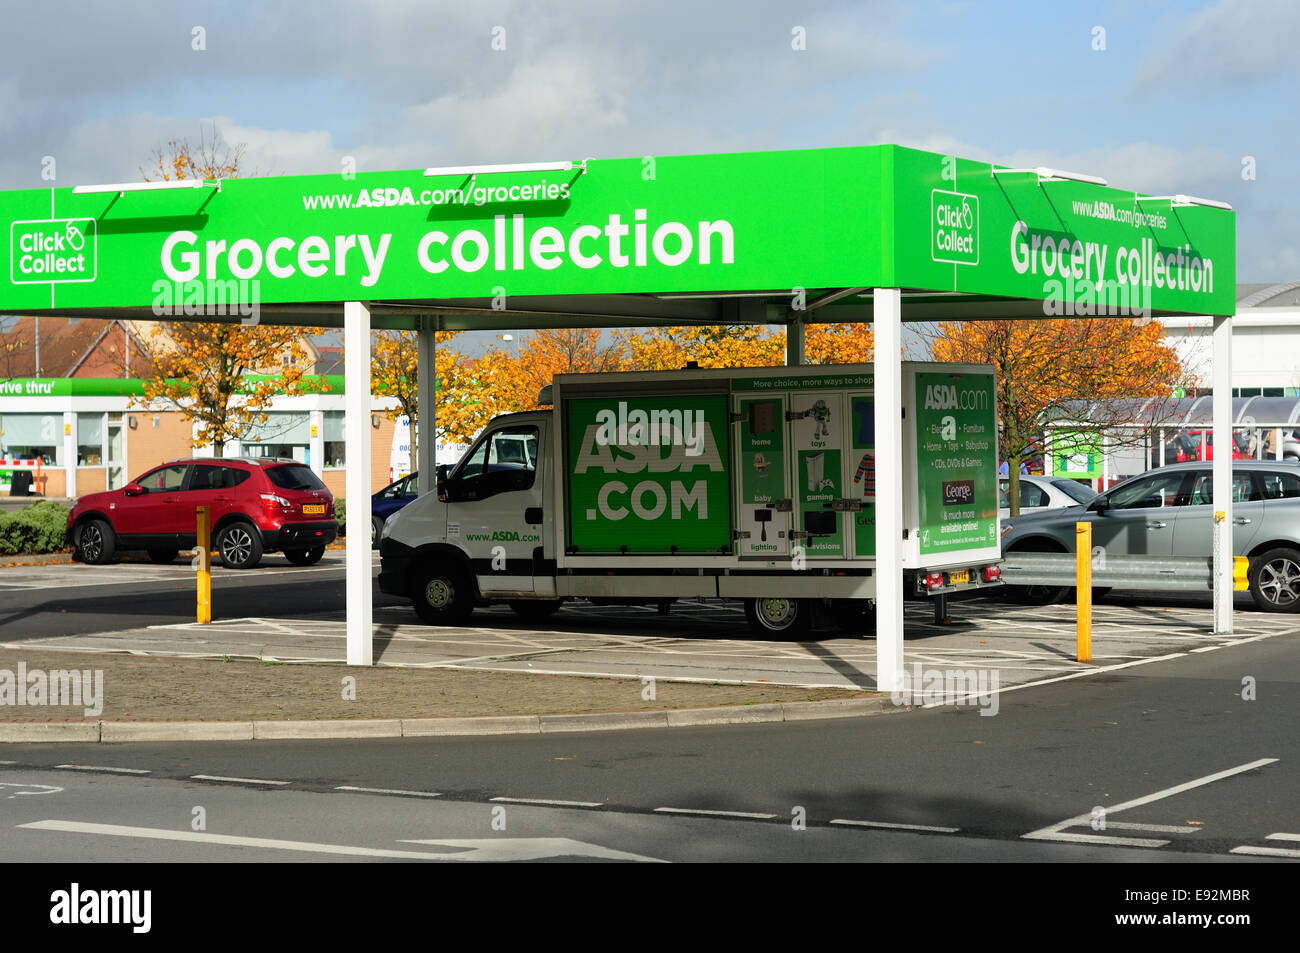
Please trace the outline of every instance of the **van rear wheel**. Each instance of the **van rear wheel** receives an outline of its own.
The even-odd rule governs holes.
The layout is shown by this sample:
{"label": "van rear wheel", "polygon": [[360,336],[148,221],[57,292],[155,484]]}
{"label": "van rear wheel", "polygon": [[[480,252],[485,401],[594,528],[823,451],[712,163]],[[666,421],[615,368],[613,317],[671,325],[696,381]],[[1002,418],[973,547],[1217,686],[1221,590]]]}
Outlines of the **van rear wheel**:
{"label": "van rear wheel", "polygon": [[783,597],[745,598],[744,607],[746,618],[753,630],[759,635],[778,638],[791,637],[804,633],[811,627],[811,605],[808,601]]}

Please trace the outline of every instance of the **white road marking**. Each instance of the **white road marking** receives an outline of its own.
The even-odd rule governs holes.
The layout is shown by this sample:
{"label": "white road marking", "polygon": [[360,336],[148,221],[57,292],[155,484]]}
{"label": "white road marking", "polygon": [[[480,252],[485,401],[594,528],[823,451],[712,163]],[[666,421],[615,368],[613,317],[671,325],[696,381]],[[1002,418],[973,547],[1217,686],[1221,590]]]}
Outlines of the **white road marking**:
{"label": "white road marking", "polygon": [[221,782],[256,784],[279,786],[286,786],[292,783],[288,781],[244,778],[237,777],[215,776],[205,775],[204,774],[191,776],[191,779]]}
{"label": "white road marking", "polygon": [[521,798],[500,796],[491,798],[492,802],[500,802],[548,806],[575,807],[593,808],[602,806],[603,802],[592,802],[546,799]]}
{"label": "white road marking", "polygon": [[449,840],[403,841],[409,843],[438,845],[464,851],[457,853],[398,850],[188,831],[56,820],[46,820],[16,826],[27,829],[197,843],[215,846],[233,846],[350,856],[451,861],[481,861],[526,860],[557,856],[581,856],[659,862],[655,859],[561,838],[519,838],[495,840]]}
{"label": "white road marking", "polygon": [[659,863],[668,862],[656,858],[620,851],[562,837],[479,839],[426,839],[401,841],[407,843],[436,845],[462,849],[469,853],[450,855],[443,855],[441,859],[497,862],[506,861],[527,861],[558,856],[582,856],[604,859]]}
{"label": "white road marking", "polygon": [[911,831],[918,831],[942,833],[956,833],[962,829],[955,827],[948,827],[859,820],[843,819],[832,819],[830,824]]}
{"label": "white road marking", "polygon": [[41,784],[18,782],[0,782],[0,788],[31,788],[40,790],[20,790],[12,794],[5,795],[7,800],[19,796],[25,796],[58,793],[65,789],[61,787]]}
{"label": "white road marking", "polygon": [[1264,847],[1239,846],[1231,849],[1228,853],[1259,856],[1300,858],[1300,850]]}
{"label": "white road marking", "polygon": [[1266,839],[1273,840],[1296,841],[1300,841],[1300,834],[1286,833],[1274,833],[1267,835]]}
{"label": "white road marking", "polygon": [[135,775],[139,775],[151,773],[149,769],[142,769],[107,766],[101,766],[66,764],[55,765],[56,768],[61,769],[80,771],[116,773]]}
{"label": "white road marking", "polygon": [[1026,839],[1044,840],[1073,843],[1097,844],[1102,845],[1156,848],[1168,845],[1171,841],[1151,838],[1135,838],[1100,835],[1058,832],[1049,833],[1035,832],[1034,834],[1022,835]]}
{"label": "white road marking", "polygon": [[352,786],[337,786],[334,790],[352,792],[421,797],[426,797],[430,798],[439,797],[440,793],[392,789],[382,789]]}
{"label": "white road marking", "polygon": [[[1063,829],[1091,823],[1093,815],[1089,813],[1076,816],[1050,826],[1022,835],[1022,839],[1121,844],[1127,846],[1164,846],[1170,842],[1151,839],[1125,838],[1107,838],[1101,835],[1073,834],[1063,833]],[[1104,808],[1107,817],[1124,810],[1150,803],[1245,772],[1277,762],[1277,758],[1264,758],[1177,785],[1119,804]]]}
{"label": "white road marking", "polygon": [[701,809],[691,809],[668,807],[660,807],[653,810],[659,813],[729,817],[755,819],[772,819],[778,816],[774,814]]}
{"label": "white road marking", "polygon": [[1105,829],[1143,831],[1155,833],[1193,834],[1203,829],[1202,827],[1148,824],[1128,822],[1115,822],[1108,819],[1105,824]]}

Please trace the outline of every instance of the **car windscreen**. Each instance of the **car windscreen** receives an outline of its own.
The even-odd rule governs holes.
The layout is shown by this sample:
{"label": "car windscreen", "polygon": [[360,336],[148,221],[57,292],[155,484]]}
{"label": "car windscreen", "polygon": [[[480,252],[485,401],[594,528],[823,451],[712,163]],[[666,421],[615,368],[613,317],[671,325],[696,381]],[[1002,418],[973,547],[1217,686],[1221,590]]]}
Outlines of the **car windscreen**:
{"label": "car windscreen", "polygon": [[288,490],[323,490],[327,488],[309,467],[301,465],[288,465],[268,468],[265,472],[267,476],[274,485],[280,488]]}
{"label": "car windscreen", "polygon": [[1052,485],[1078,503],[1088,503],[1099,495],[1093,490],[1075,481],[1062,479],[1053,481]]}

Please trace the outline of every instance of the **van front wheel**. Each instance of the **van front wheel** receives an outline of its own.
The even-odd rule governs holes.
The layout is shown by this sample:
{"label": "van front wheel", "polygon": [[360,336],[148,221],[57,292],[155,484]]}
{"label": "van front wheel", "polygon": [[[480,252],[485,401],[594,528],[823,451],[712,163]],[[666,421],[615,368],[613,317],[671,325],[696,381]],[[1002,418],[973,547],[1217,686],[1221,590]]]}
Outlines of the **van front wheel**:
{"label": "van front wheel", "polygon": [[780,638],[796,636],[808,630],[811,622],[811,606],[807,601],[782,597],[762,597],[743,600],[747,620],[754,631],[763,636]]}
{"label": "van front wheel", "polygon": [[430,625],[457,625],[467,620],[474,608],[474,595],[469,576],[458,567],[426,565],[414,574],[411,597],[413,605],[421,620]]}

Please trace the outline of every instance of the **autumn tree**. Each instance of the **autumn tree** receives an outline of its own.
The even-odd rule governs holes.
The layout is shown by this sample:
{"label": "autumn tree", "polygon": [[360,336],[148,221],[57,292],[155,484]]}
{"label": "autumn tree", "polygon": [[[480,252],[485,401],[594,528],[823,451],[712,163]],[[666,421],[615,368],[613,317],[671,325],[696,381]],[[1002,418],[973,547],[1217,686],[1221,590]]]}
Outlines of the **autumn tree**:
{"label": "autumn tree", "polygon": [[1120,399],[1168,397],[1184,378],[1178,354],[1165,343],[1163,324],[1116,318],[1077,318],[940,322],[927,335],[932,360],[993,365],[997,370],[997,410],[1000,423],[998,452],[1009,468],[1009,494],[1012,515],[1019,513],[1019,472],[1021,463],[1044,452],[1043,435],[1053,420],[1076,416],[1083,405],[1097,408],[1089,418],[1090,430],[1121,436],[1116,429],[1131,408]]}
{"label": "autumn tree", "polygon": [[[390,420],[405,416],[409,419],[412,437],[410,448],[409,472],[417,472],[416,428],[418,423],[418,337],[416,332],[386,330],[377,332],[372,346],[371,389],[373,395],[393,398],[397,403],[386,412]],[[456,406],[465,397],[462,373],[465,363],[465,356],[448,345],[461,331],[435,332],[435,411],[437,423],[434,436],[463,443]]]}
{"label": "autumn tree", "polygon": [[774,366],[784,363],[785,349],[784,333],[765,326],[741,325],[701,325],[691,326],[649,328],[643,331],[625,331],[617,333],[623,348],[626,369],[645,370],[677,370],[694,360],[701,368]]}
{"label": "autumn tree", "polygon": [[257,424],[266,423],[273,398],[278,394],[295,396],[313,391],[315,383],[304,378],[304,353],[298,328],[176,322],[162,322],[153,329],[148,341],[151,371],[143,380],[142,405],[166,407],[180,412],[183,419],[199,424],[193,445],[212,445],[217,456],[223,455],[226,442],[245,438]]}
{"label": "autumn tree", "polygon": [[870,363],[874,355],[874,337],[871,327],[866,324],[820,324],[805,326],[805,362],[811,364],[837,364]]}

